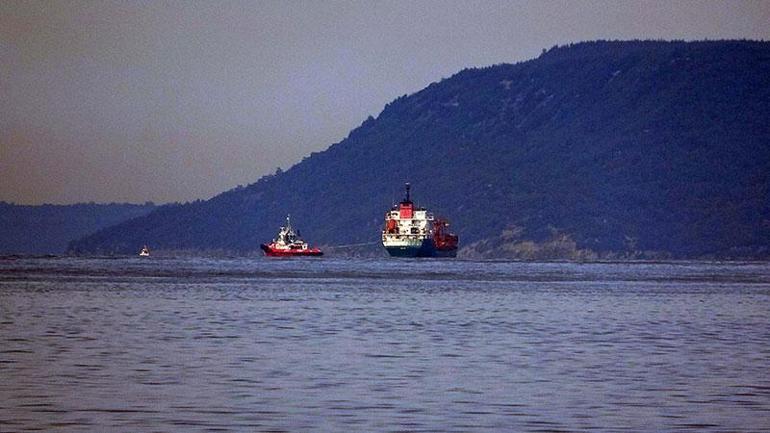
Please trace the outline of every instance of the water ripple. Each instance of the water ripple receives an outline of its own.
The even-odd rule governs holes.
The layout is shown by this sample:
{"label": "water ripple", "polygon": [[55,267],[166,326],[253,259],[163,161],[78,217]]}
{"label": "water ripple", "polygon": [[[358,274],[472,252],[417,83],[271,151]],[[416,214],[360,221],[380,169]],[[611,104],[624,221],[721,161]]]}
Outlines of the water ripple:
{"label": "water ripple", "polygon": [[768,431],[770,417],[770,264],[749,262],[567,263],[474,262],[450,260],[284,260],[181,258],[10,258],[0,261],[0,431],[122,432],[127,431],[259,431],[263,432],[414,431],[456,432],[479,431],[561,432],[574,431],[662,431],[737,432]]}

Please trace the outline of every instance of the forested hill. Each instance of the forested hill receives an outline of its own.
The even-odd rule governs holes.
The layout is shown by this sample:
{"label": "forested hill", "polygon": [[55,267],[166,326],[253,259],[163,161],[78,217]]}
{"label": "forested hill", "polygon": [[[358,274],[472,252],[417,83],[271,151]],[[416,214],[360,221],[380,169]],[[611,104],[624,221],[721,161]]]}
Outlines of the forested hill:
{"label": "forested hill", "polygon": [[127,204],[95,204],[51,205],[28,206],[0,202],[0,254],[60,254],[66,251],[69,242],[98,230],[151,212],[156,206],[149,203],[143,205]]}
{"label": "forested hill", "polygon": [[73,253],[132,253],[146,241],[157,249],[173,249],[250,251],[272,238],[288,212],[308,240],[323,245],[378,242],[384,211],[400,198],[404,181],[412,182],[415,201],[450,219],[461,240],[462,254],[471,257],[770,257],[770,42],[718,41],[712,42],[591,42],[553,48],[532,61],[466,70],[388,104],[376,119],[371,117],[342,141],[284,171],[205,201],[159,208],[151,214],[113,226],[71,244]]}

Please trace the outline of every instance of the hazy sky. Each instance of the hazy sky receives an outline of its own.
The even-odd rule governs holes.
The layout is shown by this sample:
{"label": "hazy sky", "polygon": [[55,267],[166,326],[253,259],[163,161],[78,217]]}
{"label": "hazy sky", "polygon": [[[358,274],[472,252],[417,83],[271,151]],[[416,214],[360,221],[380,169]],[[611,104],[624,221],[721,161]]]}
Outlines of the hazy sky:
{"label": "hazy sky", "polygon": [[731,38],[770,39],[770,1],[670,1],[656,2],[634,1],[370,1],[346,2],[314,1],[18,1],[0,0],[0,200],[29,204],[92,201],[168,202],[206,198],[240,184],[250,183],[278,167],[287,168],[311,152],[325,149],[396,97],[417,91],[466,67],[515,62],[538,56],[542,49],[571,42],[599,39],[712,39]]}

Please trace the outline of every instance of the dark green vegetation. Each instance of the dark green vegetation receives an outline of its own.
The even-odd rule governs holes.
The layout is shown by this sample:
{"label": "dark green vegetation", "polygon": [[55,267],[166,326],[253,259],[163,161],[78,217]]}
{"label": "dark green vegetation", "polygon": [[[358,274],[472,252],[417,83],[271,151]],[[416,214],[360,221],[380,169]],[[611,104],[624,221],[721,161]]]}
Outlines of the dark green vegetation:
{"label": "dark green vegetation", "polygon": [[103,228],[137,217],[145,215],[157,207],[152,204],[139,205],[129,204],[88,204],[27,206],[0,202],[0,254],[60,254],[66,251],[68,242]]}
{"label": "dark green vegetation", "polygon": [[770,42],[723,41],[719,42],[590,42],[552,49],[527,62],[464,71],[387,105],[376,119],[370,117],[342,141],[280,173],[205,201],[162,207],[148,215],[109,228],[70,244],[74,252],[133,253],[146,241],[154,248],[173,249],[252,251],[272,237],[287,213],[312,243],[327,245],[378,242],[384,211],[401,196],[403,181],[411,181],[415,201],[450,219],[460,238],[464,256],[541,258],[642,257],[769,257],[770,249]]}

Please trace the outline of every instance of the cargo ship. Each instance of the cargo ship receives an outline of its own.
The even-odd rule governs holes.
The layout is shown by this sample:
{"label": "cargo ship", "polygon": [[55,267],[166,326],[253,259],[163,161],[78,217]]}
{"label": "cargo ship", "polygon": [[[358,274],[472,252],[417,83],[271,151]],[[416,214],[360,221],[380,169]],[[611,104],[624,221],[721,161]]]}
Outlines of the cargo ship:
{"label": "cargo ship", "polygon": [[385,226],[382,232],[382,244],[391,256],[396,257],[456,257],[458,244],[458,236],[449,232],[449,224],[447,220],[435,217],[424,208],[416,207],[410,198],[410,183],[405,184],[406,194],[404,200],[385,213]]}
{"label": "cargo ship", "polygon": [[285,226],[280,228],[279,232],[276,237],[271,243],[260,245],[266,256],[282,257],[303,256],[322,256],[323,252],[318,247],[311,247],[299,236],[299,231],[295,231],[290,222],[290,216],[287,216]]}

